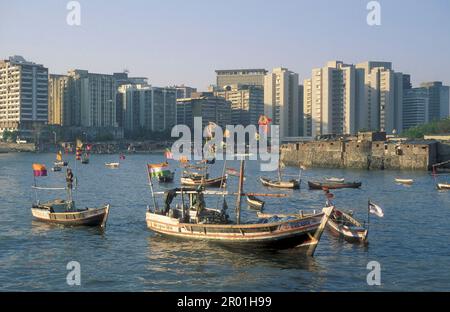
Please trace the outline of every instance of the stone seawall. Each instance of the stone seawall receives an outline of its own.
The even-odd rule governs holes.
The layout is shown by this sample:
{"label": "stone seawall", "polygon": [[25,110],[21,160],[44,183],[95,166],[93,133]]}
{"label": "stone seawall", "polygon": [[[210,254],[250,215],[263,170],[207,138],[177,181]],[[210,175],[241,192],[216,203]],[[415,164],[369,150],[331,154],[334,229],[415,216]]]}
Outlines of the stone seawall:
{"label": "stone seawall", "polygon": [[292,143],[281,146],[281,158],[284,163],[289,166],[297,166],[302,165],[308,167],[335,168],[349,168],[379,170],[430,170],[432,165],[439,161],[450,159],[450,145],[445,145],[432,141],[393,143],[389,142],[353,141],[315,141],[311,142]]}
{"label": "stone seawall", "polygon": [[0,143],[0,153],[17,152],[35,152],[36,148],[35,144],[31,143],[20,144],[14,143]]}

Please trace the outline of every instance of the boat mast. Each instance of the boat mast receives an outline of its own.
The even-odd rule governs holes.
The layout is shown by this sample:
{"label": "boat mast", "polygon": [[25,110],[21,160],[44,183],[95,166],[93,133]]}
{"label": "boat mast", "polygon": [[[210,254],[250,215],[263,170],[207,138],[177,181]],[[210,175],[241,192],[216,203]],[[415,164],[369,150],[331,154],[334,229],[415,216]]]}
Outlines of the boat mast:
{"label": "boat mast", "polygon": [[157,206],[157,205],[154,193],[153,185],[152,181],[152,177],[151,177],[148,165],[147,164],[147,169],[149,184],[150,188],[153,201],[154,207],[154,211],[156,214]]}
{"label": "boat mast", "polygon": [[241,159],[240,170],[239,182],[238,191],[236,205],[236,223],[239,224],[240,224],[240,217],[241,203],[241,199],[243,192],[244,172],[244,158]]}

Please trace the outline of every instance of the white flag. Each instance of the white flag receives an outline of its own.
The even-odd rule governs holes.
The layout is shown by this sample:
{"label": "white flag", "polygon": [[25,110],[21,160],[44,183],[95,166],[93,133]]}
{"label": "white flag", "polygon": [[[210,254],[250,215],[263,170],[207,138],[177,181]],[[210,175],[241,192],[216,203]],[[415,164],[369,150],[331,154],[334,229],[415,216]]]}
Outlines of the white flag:
{"label": "white flag", "polygon": [[376,215],[377,216],[381,218],[384,217],[384,213],[381,207],[371,202],[369,202],[369,212]]}

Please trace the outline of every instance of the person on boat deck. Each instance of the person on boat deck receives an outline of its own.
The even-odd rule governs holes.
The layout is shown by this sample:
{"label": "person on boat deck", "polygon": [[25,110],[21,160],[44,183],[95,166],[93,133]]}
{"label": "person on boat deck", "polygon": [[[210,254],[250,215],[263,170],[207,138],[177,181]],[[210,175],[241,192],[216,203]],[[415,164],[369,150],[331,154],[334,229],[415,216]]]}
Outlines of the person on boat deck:
{"label": "person on boat deck", "polygon": [[73,173],[71,169],[69,168],[68,168],[66,173],[66,177],[67,187],[69,190],[72,190],[73,186]]}

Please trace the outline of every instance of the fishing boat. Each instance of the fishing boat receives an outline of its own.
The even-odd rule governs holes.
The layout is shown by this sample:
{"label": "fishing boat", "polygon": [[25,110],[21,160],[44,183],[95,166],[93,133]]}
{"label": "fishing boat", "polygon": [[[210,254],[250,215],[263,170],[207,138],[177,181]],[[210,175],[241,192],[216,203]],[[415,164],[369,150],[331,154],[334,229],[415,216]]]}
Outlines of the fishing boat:
{"label": "fishing boat", "polygon": [[[171,237],[207,241],[229,246],[242,248],[246,250],[263,248],[274,249],[305,248],[307,255],[313,256],[331,212],[332,208],[327,208],[322,212],[305,217],[281,218],[275,216],[260,219],[255,223],[241,223],[240,216],[241,197],[247,195],[242,192],[243,186],[243,175],[244,167],[242,160],[241,165],[236,207],[236,221],[231,221],[226,211],[227,206],[224,198],[222,209],[206,208],[204,197],[211,193],[201,189],[176,189],[164,192],[165,197],[163,209],[158,208],[152,186],[151,186],[154,209],[148,208],[146,215],[146,222],[149,229],[159,234]],[[180,194],[181,197],[181,205],[172,206],[173,199]],[[229,195],[224,192],[215,192],[214,195]],[[184,196],[188,196],[188,201],[184,200]]]}
{"label": "fishing boat", "polygon": [[221,177],[215,178],[205,178],[201,176],[195,177],[190,177],[184,176],[186,177],[181,177],[181,184],[185,186],[194,186],[215,187],[220,187],[227,181],[227,177],[226,175]]}
{"label": "fishing boat", "polygon": [[251,195],[247,195],[247,202],[249,207],[253,209],[262,210],[264,206],[265,202],[263,200],[259,199],[256,197]]}
{"label": "fishing boat", "polygon": [[368,229],[367,229],[349,213],[344,212],[335,208],[332,212],[327,224],[327,228],[329,229],[332,234],[349,242],[354,243],[363,243],[367,241],[368,233]]}
{"label": "fishing boat", "polygon": [[276,180],[272,180],[264,177],[260,177],[260,180],[263,186],[275,188],[290,189],[298,189],[300,188],[301,180],[302,169],[300,168],[298,179],[292,179],[288,181],[284,180],[282,180],[282,176],[281,169],[282,164],[280,161],[278,164],[278,179]]}
{"label": "fishing boat", "polygon": [[[33,164],[34,180],[34,184],[33,188],[36,192],[36,198],[35,202],[32,206],[31,210],[33,217],[39,221],[64,225],[69,226],[100,226],[101,228],[105,228],[109,213],[110,205],[106,204],[97,208],[77,208],[72,196],[72,191],[74,178],[71,169],[67,169],[66,179],[67,183],[67,187],[50,188],[37,186],[36,177],[41,177],[47,175],[45,166],[40,164]],[[52,191],[65,190],[67,193],[67,199],[57,199],[42,203],[37,199],[37,190],[43,190]]]}
{"label": "fishing boat", "polygon": [[409,179],[395,178],[395,182],[401,184],[411,185],[415,182],[414,181],[413,179]]}
{"label": "fishing boat", "polygon": [[438,189],[441,190],[450,190],[450,183],[438,183],[437,186]]}
{"label": "fishing boat", "polygon": [[111,168],[119,168],[120,164],[121,163],[105,163],[105,166]]}
{"label": "fishing boat", "polygon": [[59,152],[56,155],[56,159],[54,163],[54,166],[57,167],[63,167],[68,166],[68,162],[63,160],[62,156],[62,152],[61,151],[57,151]]}
{"label": "fishing boat", "polygon": [[331,182],[336,182],[341,183],[345,182],[345,179],[343,178],[331,177],[325,178],[326,181]]}
{"label": "fishing boat", "polygon": [[299,189],[300,187],[300,181],[294,179],[289,181],[271,180],[267,178],[261,177],[260,178],[261,184],[267,187],[279,188],[290,189]]}
{"label": "fishing boat", "polygon": [[360,188],[362,184],[361,182],[346,182],[342,183],[338,182],[326,182],[312,181],[308,181],[308,185],[310,189],[319,190],[328,189],[332,189],[353,188]]}

